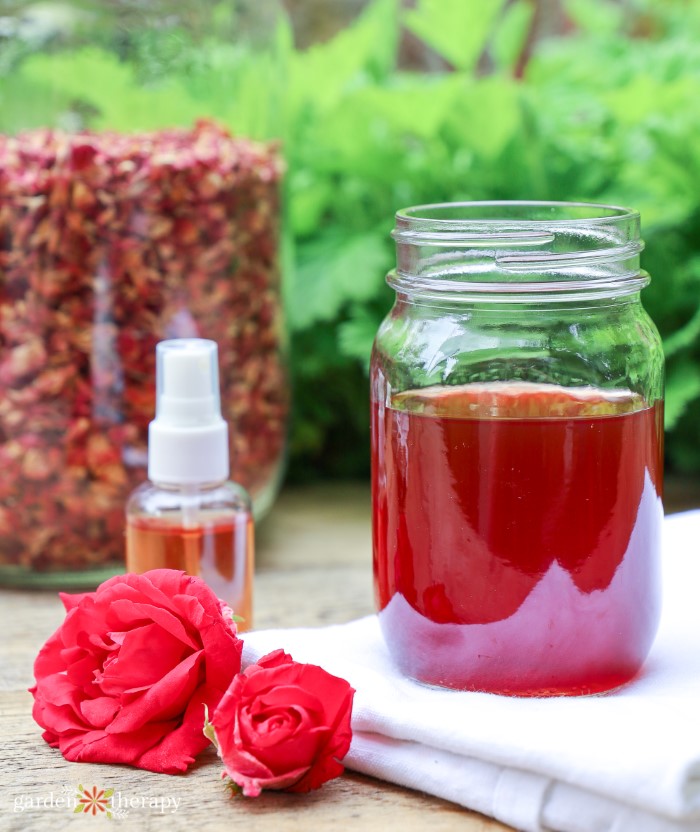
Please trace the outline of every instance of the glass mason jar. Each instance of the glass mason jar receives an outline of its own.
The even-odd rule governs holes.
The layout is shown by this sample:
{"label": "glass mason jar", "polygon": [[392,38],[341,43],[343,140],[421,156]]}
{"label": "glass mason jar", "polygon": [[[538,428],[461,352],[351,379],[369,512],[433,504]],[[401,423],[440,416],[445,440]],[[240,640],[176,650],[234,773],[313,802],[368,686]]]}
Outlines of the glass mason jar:
{"label": "glass mason jar", "polygon": [[430,205],[399,211],[396,218],[397,268],[387,276],[397,301],[378,330],[371,369],[374,578],[380,625],[392,656],[404,674],[427,684],[515,695],[569,695],[601,692],[626,683],[638,672],[651,645],[660,618],[659,553],[662,517],[663,358],[659,335],[640,303],[640,292],[650,279],[639,267],[639,214],[623,208],[588,204],[497,202]]}
{"label": "glass mason jar", "polygon": [[279,189],[282,167],[275,140],[283,74],[283,21],[274,2],[261,4],[248,0],[113,0],[79,0],[31,5],[7,1],[0,19],[0,460],[0,584],[91,586],[124,567],[124,502],[131,490],[145,479],[147,427],[154,414],[156,342],[167,338],[204,337],[219,343],[223,417],[230,423],[232,476],[251,492],[258,516],[271,504],[282,474],[288,401],[279,283]]}

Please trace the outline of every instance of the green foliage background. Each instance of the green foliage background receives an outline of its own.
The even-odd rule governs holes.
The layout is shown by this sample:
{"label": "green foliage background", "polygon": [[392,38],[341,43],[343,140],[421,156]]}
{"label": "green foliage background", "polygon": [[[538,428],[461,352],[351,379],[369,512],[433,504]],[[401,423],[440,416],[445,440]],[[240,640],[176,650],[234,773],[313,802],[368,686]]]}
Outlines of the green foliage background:
{"label": "green foliage background", "polygon": [[[332,39],[302,52],[294,48],[287,23],[277,24],[269,51],[222,39],[195,44],[183,30],[176,40],[153,40],[147,32],[131,46],[143,55],[134,65],[121,63],[105,45],[93,42],[77,51],[23,55],[0,51],[0,130],[32,125],[23,102],[31,100],[38,124],[80,102],[89,126],[141,129],[185,122],[208,111],[237,132],[280,136],[288,163],[284,298],[290,337],[295,406],[291,435],[291,473],[293,477],[365,475],[368,467],[368,397],[366,371],[373,334],[392,301],[383,277],[395,258],[389,236],[396,208],[427,202],[487,199],[552,199],[612,202],[640,209],[647,248],[643,263],[654,279],[643,300],[663,335],[667,359],[667,448],[670,465],[677,471],[700,472],[700,141],[700,2],[696,0],[565,0],[566,11],[574,25],[566,35],[537,40],[520,77],[516,77],[535,9],[530,0],[418,0],[414,9],[401,9],[397,0],[373,0],[360,19]],[[443,58],[449,67],[439,72],[408,72],[398,66],[399,33],[404,27]],[[220,4],[221,30],[235,23]]]}
{"label": "green foliage background", "polygon": [[[646,248],[643,263],[654,279],[643,300],[663,335],[667,360],[667,447],[670,466],[681,471],[700,471],[700,141],[700,9],[695,2],[606,2],[602,0],[573,0],[565,5],[576,26],[570,35],[538,41],[520,80],[513,75],[529,29],[533,6],[528,0],[507,4],[500,0],[421,0],[415,10],[400,13],[391,0],[376,0],[357,24],[330,42],[293,57],[291,116],[288,144],[290,209],[298,268],[287,275],[286,300],[293,341],[297,408],[292,443],[293,459],[336,473],[362,473],[366,467],[367,398],[364,373],[374,332],[392,300],[380,280],[395,258],[388,236],[395,208],[425,202],[480,199],[550,199],[600,201],[633,206],[641,211]],[[403,72],[396,69],[397,16],[399,21],[449,62],[455,71],[432,74]],[[484,54],[490,59],[488,72],[482,71]]]}

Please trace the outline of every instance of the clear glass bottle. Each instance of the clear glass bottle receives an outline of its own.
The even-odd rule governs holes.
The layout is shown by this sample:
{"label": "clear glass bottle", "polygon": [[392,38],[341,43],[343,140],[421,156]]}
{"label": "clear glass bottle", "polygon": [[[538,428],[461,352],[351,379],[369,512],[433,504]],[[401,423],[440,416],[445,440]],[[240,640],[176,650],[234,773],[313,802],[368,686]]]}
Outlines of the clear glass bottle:
{"label": "clear glass bottle", "polygon": [[0,585],[92,587],[123,568],[123,506],[128,493],[146,477],[147,430],[154,408],[155,344],[162,339],[206,336],[219,343],[223,416],[232,426],[230,450],[233,477],[250,491],[258,518],[271,506],[283,475],[289,397],[280,291],[280,187],[283,165],[278,146],[284,97],[286,19],[277,0],[156,0],[152,2],[81,0],[30,4],[8,0],[0,18],[0,459],[4,475],[0,491]]}
{"label": "clear glass bottle", "polygon": [[626,683],[639,671],[653,640],[659,617],[659,553],[662,516],[663,432],[663,355],[659,337],[639,298],[649,276],[639,268],[639,214],[611,206],[556,203],[469,203],[421,206],[396,214],[397,269],[388,275],[397,300],[376,335],[371,372],[374,577],[379,619],[390,651],[404,674],[428,684],[517,695],[594,694]]}
{"label": "clear glass bottle", "polygon": [[134,491],[126,505],[126,563],[128,571],[140,573],[159,568],[180,569],[204,579],[222,601],[226,602],[240,619],[239,630],[252,627],[252,583],[254,567],[253,517],[249,495],[241,485],[227,481],[229,466],[227,425],[221,418],[218,377],[217,344],[212,341],[201,339],[173,339],[157,345],[157,400],[156,416],[149,429],[149,480]]}

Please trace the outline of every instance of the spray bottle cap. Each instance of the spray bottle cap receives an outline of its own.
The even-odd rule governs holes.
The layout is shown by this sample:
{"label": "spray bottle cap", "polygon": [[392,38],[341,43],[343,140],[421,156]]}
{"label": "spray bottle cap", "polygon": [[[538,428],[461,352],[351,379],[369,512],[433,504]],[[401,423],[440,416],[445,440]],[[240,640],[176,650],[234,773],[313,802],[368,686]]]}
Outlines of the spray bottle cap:
{"label": "spray bottle cap", "polygon": [[151,481],[167,484],[186,485],[221,482],[229,477],[228,426],[221,416],[218,370],[218,352],[216,342],[204,339],[187,338],[162,341],[156,346],[156,416],[149,426],[148,476]]}

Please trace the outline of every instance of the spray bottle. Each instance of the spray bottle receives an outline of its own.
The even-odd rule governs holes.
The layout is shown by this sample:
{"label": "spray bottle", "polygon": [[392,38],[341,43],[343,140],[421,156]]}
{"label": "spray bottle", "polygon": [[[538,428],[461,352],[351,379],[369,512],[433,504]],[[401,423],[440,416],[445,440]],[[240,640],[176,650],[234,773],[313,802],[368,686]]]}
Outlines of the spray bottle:
{"label": "spray bottle", "polygon": [[157,568],[179,569],[204,579],[221,600],[225,601],[242,620],[239,630],[252,627],[253,525],[250,497],[241,485],[228,481],[229,465],[228,426],[221,416],[218,371],[218,350],[215,341],[194,338],[162,341],[156,346],[156,416],[149,426],[148,481],[134,491],[127,502],[126,562],[128,571],[140,573]]}

